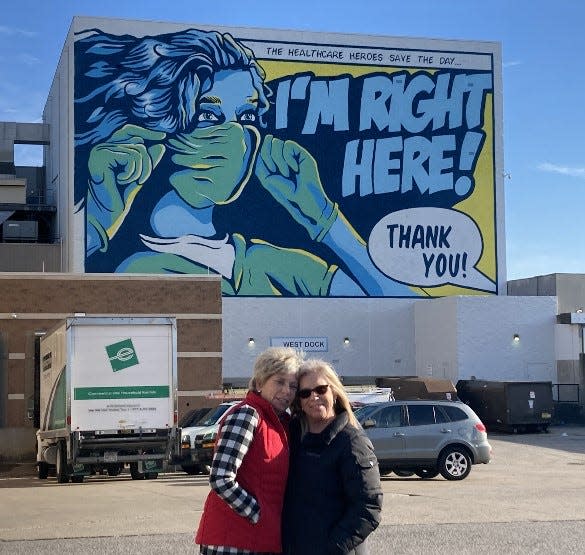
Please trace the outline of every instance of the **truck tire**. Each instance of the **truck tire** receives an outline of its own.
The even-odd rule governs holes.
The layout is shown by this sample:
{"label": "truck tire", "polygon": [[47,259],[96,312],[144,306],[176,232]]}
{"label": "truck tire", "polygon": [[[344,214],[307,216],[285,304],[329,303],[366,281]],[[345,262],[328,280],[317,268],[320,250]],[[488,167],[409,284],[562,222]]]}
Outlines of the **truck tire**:
{"label": "truck tire", "polygon": [[111,464],[106,467],[106,469],[108,476],[112,477],[120,475],[120,474],[122,470],[122,465],[120,464]]}
{"label": "truck tire", "polygon": [[45,462],[42,461],[38,463],[38,478],[44,480],[42,479],[47,479],[49,472],[49,465]]}
{"label": "truck tire", "polygon": [[190,475],[194,475],[202,473],[202,471],[199,465],[181,465],[182,470],[188,474]]}
{"label": "truck tire", "polygon": [[147,472],[149,473],[145,473],[145,475],[144,475],[146,479],[157,479],[158,475],[158,472]]}
{"label": "truck tire", "polygon": [[56,476],[58,483],[69,483],[69,475],[67,471],[66,447],[64,442],[59,442],[57,447],[56,468]]}
{"label": "truck tire", "polygon": [[84,476],[82,475],[73,475],[75,476],[71,476],[71,482],[76,483],[83,483],[84,479]]}
{"label": "truck tire", "polygon": [[141,480],[145,479],[145,474],[141,472],[139,472],[138,468],[138,464],[137,462],[134,462],[130,463],[130,473],[133,480]]}

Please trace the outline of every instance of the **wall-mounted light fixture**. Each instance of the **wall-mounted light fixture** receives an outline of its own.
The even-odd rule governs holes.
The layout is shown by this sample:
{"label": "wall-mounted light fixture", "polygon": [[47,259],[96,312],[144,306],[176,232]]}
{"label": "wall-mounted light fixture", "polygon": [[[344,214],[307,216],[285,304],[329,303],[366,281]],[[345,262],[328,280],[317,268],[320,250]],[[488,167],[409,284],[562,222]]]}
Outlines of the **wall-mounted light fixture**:
{"label": "wall-mounted light fixture", "polygon": [[252,337],[250,337],[248,341],[248,345],[252,347],[253,345],[254,347],[255,341],[253,337]]}
{"label": "wall-mounted light fixture", "polygon": [[11,313],[10,316],[11,318],[15,319],[19,316],[15,313]]}
{"label": "wall-mounted light fixture", "polygon": [[583,308],[579,307],[581,308],[577,308],[576,310],[576,313],[583,313]]}
{"label": "wall-mounted light fixture", "polygon": [[517,343],[520,341],[520,337],[517,333],[513,335],[513,340],[516,344]]}
{"label": "wall-mounted light fixture", "polygon": [[348,345],[350,342],[350,338],[348,337],[346,337],[343,339],[343,343],[346,345]]}

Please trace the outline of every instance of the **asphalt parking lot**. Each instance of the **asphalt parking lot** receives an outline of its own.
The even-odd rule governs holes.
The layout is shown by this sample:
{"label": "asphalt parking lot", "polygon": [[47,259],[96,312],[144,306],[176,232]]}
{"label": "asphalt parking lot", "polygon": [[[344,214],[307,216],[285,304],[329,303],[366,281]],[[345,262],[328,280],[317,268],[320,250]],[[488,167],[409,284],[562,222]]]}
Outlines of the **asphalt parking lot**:
{"label": "asphalt parking lot", "polygon": [[[379,553],[419,553],[426,549],[444,553],[457,548],[460,552],[507,553],[582,552],[585,539],[585,427],[551,427],[549,433],[508,435],[489,434],[494,456],[490,464],[474,466],[468,478],[458,482],[450,482],[440,477],[424,481],[417,478],[401,478],[392,474],[383,478],[384,504],[382,525],[371,538],[372,555]],[[91,477],[81,484],[57,484],[54,478],[42,481],[33,476],[31,465],[0,472],[0,553],[41,553],[56,549],[68,549],[72,552],[148,552],[160,543],[176,553],[195,553],[190,537],[200,518],[202,505],[208,491],[207,478],[203,476],[189,476],[180,472],[161,474],[157,480],[133,481],[127,473],[115,478],[97,476]],[[470,534],[475,538],[490,537],[489,546],[481,542],[473,549],[469,548]]]}

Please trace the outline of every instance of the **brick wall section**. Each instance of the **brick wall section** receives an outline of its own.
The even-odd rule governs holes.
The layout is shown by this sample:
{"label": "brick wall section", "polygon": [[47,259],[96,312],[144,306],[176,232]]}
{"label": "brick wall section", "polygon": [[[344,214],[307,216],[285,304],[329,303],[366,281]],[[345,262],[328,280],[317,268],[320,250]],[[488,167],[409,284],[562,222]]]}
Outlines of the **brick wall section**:
{"label": "brick wall section", "polygon": [[213,276],[173,276],[89,274],[80,275],[66,274],[0,274],[0,427],[33,427],[28,412],[34,394],[35,354],[36,332],[48,331],[65,318],[73,316],[75,312],[83,312],[87,315],[161,315],[177,317],[177,350],[185,355],[178,358],[179,419],[189,408],[210,405],[203,392],[221,389],[222,377],[222,312],[220,280]]}
{"label": "brick wall section", "polygon": [[221,320],[213,319],[199,319],[197,320],[182,320],[177,331],[177,348],[179,352],[214,352],[221,351],[221,344],[222,324]]}

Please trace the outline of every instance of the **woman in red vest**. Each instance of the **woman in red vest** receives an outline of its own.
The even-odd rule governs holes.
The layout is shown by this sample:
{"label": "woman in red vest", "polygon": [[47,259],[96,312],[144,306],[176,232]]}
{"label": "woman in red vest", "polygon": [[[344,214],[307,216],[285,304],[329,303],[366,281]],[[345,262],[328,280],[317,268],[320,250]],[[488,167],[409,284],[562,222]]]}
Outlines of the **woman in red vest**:
{"label": "woman in red vest", "polygon": [[203,555],[232,555],[258,553],[278,553],[282,552],[281,537],[281,517],[289,463],[288,426],[288,409],[297,392],[297,374],[302,357],[295,349],[274,347],[266,350],[257,358],[247,394],[244,400],[228,411],[220,426],[210,474],[210,492],[207,498],[195,540]]}

